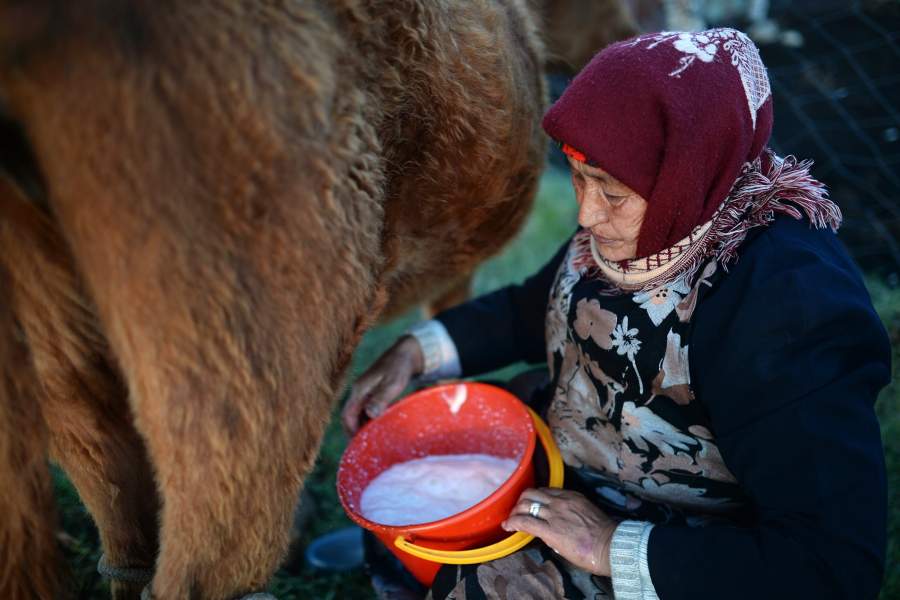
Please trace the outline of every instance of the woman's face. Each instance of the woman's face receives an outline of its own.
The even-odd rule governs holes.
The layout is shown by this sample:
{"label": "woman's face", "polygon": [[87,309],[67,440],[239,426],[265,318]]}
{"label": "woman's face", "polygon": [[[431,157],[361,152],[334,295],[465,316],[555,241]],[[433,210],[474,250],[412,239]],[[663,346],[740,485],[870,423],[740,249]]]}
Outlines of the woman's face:
{"label": "woman's face", "polygon": [[592,233],[598,251],[602,257],[610,261],[621,261],[636,258],[637,241],[648,202],[638,194],[601,169],[575,160],[570,157],[572,180],[579,206],[578,221],[580,225]]}

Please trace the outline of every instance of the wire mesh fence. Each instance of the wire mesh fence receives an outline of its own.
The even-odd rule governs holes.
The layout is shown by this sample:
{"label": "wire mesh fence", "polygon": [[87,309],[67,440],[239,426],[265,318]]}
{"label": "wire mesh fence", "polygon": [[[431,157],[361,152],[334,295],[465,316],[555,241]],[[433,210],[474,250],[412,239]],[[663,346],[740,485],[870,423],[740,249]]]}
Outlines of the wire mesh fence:
{"label": "wire mesh fence", "polygon": [[764,45],[760,48],[772,82],[776,116],[772,142],[776,151],[816,160],[813,174],[829,186],[832,196],[843,209],[845,220],[841,236],[863,269],[883,274],[896,285],[900,271],[900,68],[900,2],[784,2],[773,4],[772,15],[781,27],[795,30],[802,35],[802,45],[795,47],[779,44]]}

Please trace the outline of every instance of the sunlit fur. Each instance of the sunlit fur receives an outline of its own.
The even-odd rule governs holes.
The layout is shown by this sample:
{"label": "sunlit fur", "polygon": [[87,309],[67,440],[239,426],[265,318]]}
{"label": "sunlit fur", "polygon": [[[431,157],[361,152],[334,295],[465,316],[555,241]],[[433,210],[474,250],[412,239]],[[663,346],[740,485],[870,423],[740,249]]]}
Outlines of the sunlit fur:
{"label": "sunlit fur", "polygon": [[[94,518],[111,564],[156,567],[152,590],[156,598],[229,598],[263,587],[285,552],[293,502],[314,458],[353,349],[364,331],[382,315],[462,289],[473,267],[515,234],[531,204],[545,147],[538,125],[544,102],[541,49],[523,0],[453,1],[414,0],[117,2],[108,0],[0,2],[0,94],[10,117],[21,124],[46,182],[47,207],[28,201],[7,181],[0,186],[0,490],[0,598],[54,598],[59,586],[46,455],[62,464]],[[135,597],[140,586],[116,586],[115,597]]]}
{"label": "sunlit fur", "polygon": [[[541,47],[534,22],[545,27],[552,61],[576,71],[600,46],[633,33],[633,25],[615,0],[335,0],[258,2],[249,0],[78,0],[0,0],[0,112],[21,126],[45,185],[37,199],[35,178],[15,185],[0,176],[0,490],[0,598],[62,598],[69,586],[61,582],[46,456],[61,464],[92,514],[111,565],[155,568],[155,598],[228,598],[263,587],[284,553],[294,499],[312,464],[353,348],[370,324],[425,300],[435,311],[467,297],[472,269],[513,237],[530,207],[545,147],[538,125],[544,103]],[[136,598],[142,586],[112,583],[114,598]]]}

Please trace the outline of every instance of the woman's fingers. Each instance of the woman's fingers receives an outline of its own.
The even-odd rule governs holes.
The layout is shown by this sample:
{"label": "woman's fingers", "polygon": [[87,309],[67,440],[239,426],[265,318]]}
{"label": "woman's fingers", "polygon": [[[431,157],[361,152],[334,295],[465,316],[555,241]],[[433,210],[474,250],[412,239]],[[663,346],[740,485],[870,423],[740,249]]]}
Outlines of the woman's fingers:
{"label": "woman's fingers", "polygon": [[342,422],[347,433],[352,435],[359,429],[363,411],[371,418],[379,416],[392,403],[396,400],[407,386],[414,375],[421,371],[422,357],[418,342],[410,336],[403,336],[376,361],[356,382],[342,412]]}
{"label": "woman's fingers", "polygon": [[[584,497],[575,491],[553,488],[542,488],[538,489],[527,489],[521,493],[509,516],[526,516],[548,522],[554,516],[559,517],[574,511],[579,511],[582,507]],[[539,506],[535,509],[533,508],[536,502]]]}
{"label": "woman's fingers", "polygon": [[528,512],[532,503],[535,502],[539,502],[543,505],[548,505],[552,503],[555,497],[547,492],[545,489],[537,489],[531,488],[523,491],[518,500],[514,508],[514,512]]}
{"label": "woman's fingers", "polygon": [[361,414],[370,396],[370,393],[381,380],[381,375],[371,375],[367,377],[368,373],[358,379],[352,387],[350,396],[343,407],[341,415],[342,421],[345,431],[349,434],[354,434],[359,427]]}
{"label": "woman's fingers", "polygon": [[527,515],[512,515],[505,520],[500,526],[507,531],[521,531],[537,537],[549,543],[555,536],[552,528],[547,521]]}
{"label": "woman's fingers", "polygon": [[400,374],[395,374],[383,379],[382,379],[369,396],[368,400],[365,404],[365,410],[369,418],[375,418],[381,415],[387,407],[398,399],[400,395],[409,383],[411,377]]}
{"label": "woman's fingers", "polygon": [[[553,498],[547,494],[542,490],[534,489],[527,489],[521,495],[511,512],[507,522],[520,523],[519,517],[525,518],[526,525],[529,519],[544,522],[548,521],[553,513],[553,509],[551,506]],[[536,503],[538,507],[533,511]]]}

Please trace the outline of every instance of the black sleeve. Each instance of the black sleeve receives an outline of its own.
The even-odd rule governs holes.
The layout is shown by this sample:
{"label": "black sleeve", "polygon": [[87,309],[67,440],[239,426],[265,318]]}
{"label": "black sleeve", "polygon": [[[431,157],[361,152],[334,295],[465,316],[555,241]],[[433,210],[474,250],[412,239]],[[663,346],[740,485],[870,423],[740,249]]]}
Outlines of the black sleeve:
{"label": "black sleeve", "polygon": [[567,240],[550,260],[536,273],[519,285],[511,285],[471,300],[440,313],[436,317],[447,329],[457,348],[464,377],[488,372],[521,361],[536,363],[546,361],[544,324],[550,290],[569,243]]}
{"label": "black sleeve", "polygon": [[692,340],[691,369],[697,398],[707,406],[722,457],[752,501],[755,516],[752,528],[720,526],[693,528],[659,525],[652,530],[647,551],[652,581],[660,600],[701,599],[876,599],[885,562],[887,497],[883,449],[873,405],[879,390],[890,381],[890,343],[856,270],[832,233],[806,231],[802,239],[820,236],[814,245],[794,244],[787,250],[767,233],[754,243],[756,254],[745,258],[697,310]]}

